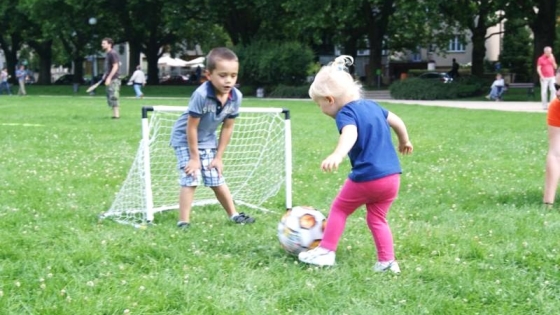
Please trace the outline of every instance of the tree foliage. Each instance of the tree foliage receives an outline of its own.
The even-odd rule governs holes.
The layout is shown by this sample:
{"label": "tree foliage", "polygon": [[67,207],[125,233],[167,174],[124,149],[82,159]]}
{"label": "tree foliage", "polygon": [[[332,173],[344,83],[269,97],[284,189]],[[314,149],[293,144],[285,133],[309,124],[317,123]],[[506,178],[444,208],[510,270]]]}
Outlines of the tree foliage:
{"label": "tree foliage", "polygon": [[[424,47],[445,55],[449,40],[458,35],[473,43],[472,73],[480,76],[484,70],[486,30],[503,19],[521,21],[516,27],[529,26],[533,33],[533,60],[541,53],[544,46],[553,46],[555,39],[557,0],[459,0],[455,1],[439,0],[410,1],[404,0],[287,0],[281,1],[259,0],[186,0],[182,1],[160,0],[21,0],[19,1],[0,1],[0,47],[5,53],[8,67],[12,73],[18,61],[18,53],[24,45],[32,48],[40,60],[41,78],[50,76],[50,64],[66,56],[64,63],[74,65],[74,71],[80,76],[86,56],[100,52],[100,38],[111,37],[117,42],[129,42],[132,69],[139,61],[140,53],[145,53],[148,61],[148,78],[152,84],[158,81],[157,59],[165,52],[176,53],[199,44],[207,50],[216,46],[251,45],[255,40],[279,43],[297,41],[304,47],[311,46],[316,57],[321,54],[332,54],[335,47],[345,53],[356,57],[359,50],[370,50],[366,71],[368,82],[373,82],[377,71],[383,67],[386,54],[395,51],[416,51]],[[98,21],[95,25],[87,23],[92,16]]]}

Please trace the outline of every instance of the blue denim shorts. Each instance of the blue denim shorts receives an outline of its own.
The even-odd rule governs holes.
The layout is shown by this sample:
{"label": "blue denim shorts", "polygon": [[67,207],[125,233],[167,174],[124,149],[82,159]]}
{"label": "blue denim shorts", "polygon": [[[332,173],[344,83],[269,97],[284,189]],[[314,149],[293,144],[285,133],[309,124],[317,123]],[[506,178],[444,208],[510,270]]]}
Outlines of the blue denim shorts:
{"label": "blue denim shorts", "polygon": [[199,153],[202,169],[203,170],[197,171],[196,176],[191,175],[187,175],[184,169],[190,159],[190,156],[188,147],[174,147],[174,148],[178,163],[177,165],[180,176],[179,183],[182,187],[195,186],[200,186],[203,180],[205,186],[210,187],[214,187],[222,185],[226,182],[223,176],[219,176],[217,169],[213,168],[208,170],[208,167],[216,154],[217,149],[199,149]]}

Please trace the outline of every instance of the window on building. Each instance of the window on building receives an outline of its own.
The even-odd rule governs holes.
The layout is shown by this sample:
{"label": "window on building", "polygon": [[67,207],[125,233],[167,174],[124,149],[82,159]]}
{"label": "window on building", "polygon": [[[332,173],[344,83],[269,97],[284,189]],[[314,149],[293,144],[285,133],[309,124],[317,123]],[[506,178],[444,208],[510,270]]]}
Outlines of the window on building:
{"label": "window on building", "polygon": [[455,36],[454,39],[450,40],[448,50],[448,52],[464,52],[465,50],[465,44],[461,42],[459,36]]}

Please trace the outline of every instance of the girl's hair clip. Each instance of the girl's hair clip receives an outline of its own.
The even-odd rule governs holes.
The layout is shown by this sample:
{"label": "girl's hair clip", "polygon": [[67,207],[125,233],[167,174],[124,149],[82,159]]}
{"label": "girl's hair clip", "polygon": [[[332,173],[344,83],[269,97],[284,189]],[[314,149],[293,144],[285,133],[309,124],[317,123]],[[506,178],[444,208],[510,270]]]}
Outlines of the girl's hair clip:
{"label": "girl's hair clip", "polygon": [[353,57],[348,55],[342,55],[338,57],[331,63],[337,70],[346,71],[347,71],[349,66],[353,65],[354,61]]}

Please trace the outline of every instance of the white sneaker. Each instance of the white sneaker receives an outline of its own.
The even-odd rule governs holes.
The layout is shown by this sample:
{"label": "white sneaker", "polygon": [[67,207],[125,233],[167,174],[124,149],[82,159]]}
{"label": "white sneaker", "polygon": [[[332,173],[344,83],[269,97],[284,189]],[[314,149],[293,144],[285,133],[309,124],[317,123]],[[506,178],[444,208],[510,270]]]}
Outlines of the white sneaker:
{"label": "white sneaker", "polygon": [[335,263],[335,252],[320,247],[316,247],[316,248],[308,251],[299,253],[298,258],[301,261],[305,263],[310,264],[321,266],[333,266]]}
{"label": "white sneaker", "polygon": [[394,261],[381,262],[377,261],[373,268],[374,272],[383,272],[390,271],[396,274],[400,274],[400,269],[398,263],[399,262],[392,260]]}

